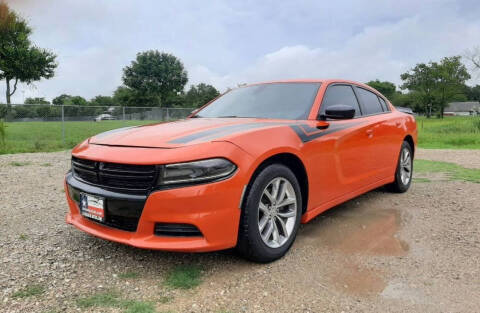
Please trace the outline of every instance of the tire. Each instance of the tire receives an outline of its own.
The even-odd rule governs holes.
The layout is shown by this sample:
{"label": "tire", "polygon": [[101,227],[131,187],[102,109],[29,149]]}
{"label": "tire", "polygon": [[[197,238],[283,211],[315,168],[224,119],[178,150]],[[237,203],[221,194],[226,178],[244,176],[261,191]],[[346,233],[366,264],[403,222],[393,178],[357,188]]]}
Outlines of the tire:
{"label": "tire", "polygon": [[294,242],[300,224],[302,209],[302,200],[300,186],[294,173],[287,167],[281,164],[273,164],[264,168],[253,180],[248,188],[242,211],[238,237],[237,250],[243,257],[252,261],[263,263],[271,262],[284,256]]}
{"label": "tire", "polygon": [[397,166],[395,174],[395,181],[387,186],[387,189],[393,192],[399,193],[403,193],[407,191],[411,184],[413,173],[413,157],[412,148],[408,142],[404,141],[401,147],[397,163]]}

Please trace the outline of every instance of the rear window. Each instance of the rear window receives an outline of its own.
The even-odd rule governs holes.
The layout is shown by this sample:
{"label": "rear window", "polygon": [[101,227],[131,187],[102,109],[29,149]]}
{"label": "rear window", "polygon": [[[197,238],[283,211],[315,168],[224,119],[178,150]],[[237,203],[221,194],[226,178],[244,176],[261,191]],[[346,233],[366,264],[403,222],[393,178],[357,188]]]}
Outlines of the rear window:
{"label": "rear window", "polygon": [[379,97],[378,97],[384,111],[390,111],[390,110],[387,104],[383,98]]}
{"label": "rear window", "polygon": [[375,114],[383,112],[378,96],[374,93],[362,88],[357,87],[357,94],[358,94],[363,105],[364,111],[365,109],[364,115],[368,115]]}
{"label": "rear window", "polygon": [[321,105],[320,114],[321,115],[325,114],[326,109],[331,106],[340,104],[352,106],[355,110],[355,116],[361,116],[360,108],[352,88],[350,85],[333,85],[328,88],[325,94]]}

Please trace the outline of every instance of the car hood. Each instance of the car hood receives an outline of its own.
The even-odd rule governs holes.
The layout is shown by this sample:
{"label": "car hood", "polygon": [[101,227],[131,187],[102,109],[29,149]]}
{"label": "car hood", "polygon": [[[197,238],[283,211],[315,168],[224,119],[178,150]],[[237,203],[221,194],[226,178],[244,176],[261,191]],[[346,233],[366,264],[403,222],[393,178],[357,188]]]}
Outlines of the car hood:
{"label": "car hood", "polygon": [[233,135],[263,128],[268,128],[282,126],[288,124],[288,121],[245,118],[191,118],[173,122],[169,122],[147,125],[121,128],[109,131],[96,135],[89,140],[90,144],[117,146],[147,147],[158,148],[173,148],[205,142],[222,140]]}

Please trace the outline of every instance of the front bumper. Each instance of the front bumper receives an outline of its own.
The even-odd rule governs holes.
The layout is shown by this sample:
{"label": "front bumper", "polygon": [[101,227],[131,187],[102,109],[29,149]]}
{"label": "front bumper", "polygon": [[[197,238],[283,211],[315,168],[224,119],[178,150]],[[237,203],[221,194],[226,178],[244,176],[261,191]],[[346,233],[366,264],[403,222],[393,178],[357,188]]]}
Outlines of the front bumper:
{"label": "front bumper", "polygon": [[[83,183],[75,178],[72,174],[68,173],[65,179],[65,187],[69,208],[69,212],[66,217],[66,222],[85,232],[101,238],[141,248],[173,251],[200,252],[218,250],[230,248],[236,246],[240,214],[240,201],[242,196],[243,186],[238,174],[226,180],[212,183],[172,189],[153,191],[148,196],[126,194],[113,192]],[[109,202],[116,203],[116,208],[126,210],[130,207],[133,212],[138,212],[139,219],[134,231],[127,231],[108,225],[99,223],[84,217],[80,214],[78,203],[72,196],[72,190],[78,191],[105,197],[107,204],[106,214],[108,221],[109,209]],[[154,234],[155,223],[189,224],[193,225],[201,231],[201,236],[194,237],[160,236]],[[118,203],[124,203],[120,207]],[[127,225],[124,229],[129,229]]]}

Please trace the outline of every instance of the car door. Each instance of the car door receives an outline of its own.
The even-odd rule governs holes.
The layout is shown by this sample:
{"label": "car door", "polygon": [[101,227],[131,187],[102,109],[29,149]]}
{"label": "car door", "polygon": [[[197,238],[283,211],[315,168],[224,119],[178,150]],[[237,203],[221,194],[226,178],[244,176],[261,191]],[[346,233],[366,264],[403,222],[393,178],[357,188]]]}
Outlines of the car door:
{"label": "car door", "polygon": [[329,106],[339,104],[349,105],[356,109],[355,118],[347,120],[329,120],[328,135],[323,136],[311,142],[308,153],[312,156],[312,173],[311,178],[314,191],[310,196],[313,206],[319,206],[340,197],[348,194],[377,181],[371,172],[373,167],[372,152],[373,139],[369,132],[371,128],[368,118],[364,117],[353,86],[349,84],[332,84],[327,87],[320,106],[319,115],[323,115]]}
{"label": "car door", "polygon": [[379,180],[384,179],[391,175],[392,161],[396,153],[395,142],[393,142],[391,137],[392,131],[396,126],[391,117],[390,111],[388,107],[381,97],[372,91],[359,86],[353,86],[360,104],[367,127],[366,132],[369,137],[369,144],[365,148],[365,153],[369,154],[369,160],[367,164],[368,168],[366,170],[372,177],[372,179]]}

